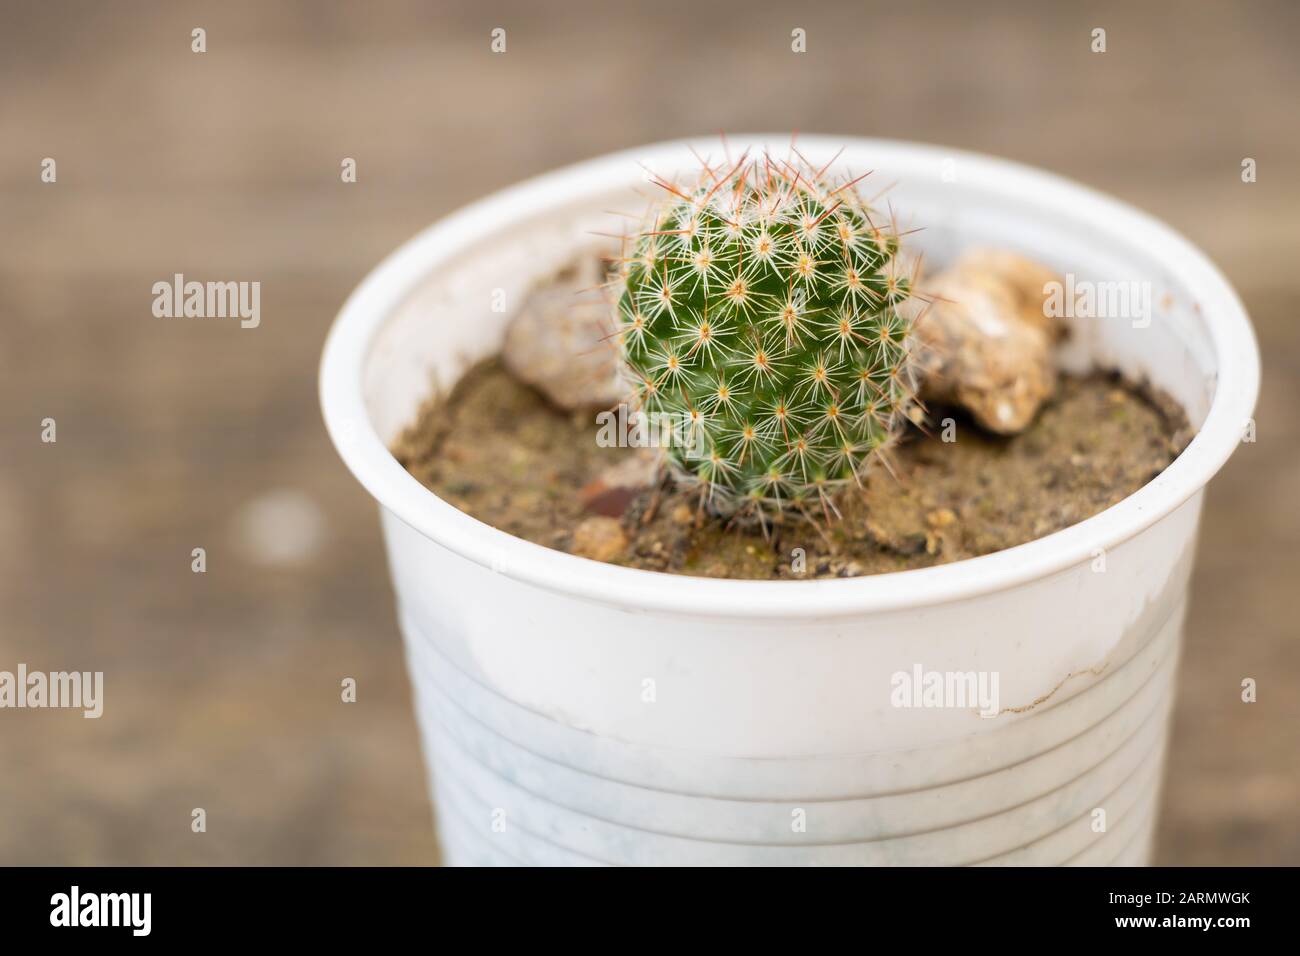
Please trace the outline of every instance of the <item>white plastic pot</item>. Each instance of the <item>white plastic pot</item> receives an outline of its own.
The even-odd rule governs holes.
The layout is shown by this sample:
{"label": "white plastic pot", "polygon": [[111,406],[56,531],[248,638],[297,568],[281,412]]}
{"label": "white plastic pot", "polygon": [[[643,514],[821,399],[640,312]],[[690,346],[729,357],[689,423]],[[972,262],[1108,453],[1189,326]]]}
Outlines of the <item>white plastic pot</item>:
{"label": "white plastic pot", "polygon": [[[509,314],[492,311],[495,289],[510,303],[596,231],[615,231],[608,209],[641,210],[645,167],[666,174],[695,165],[688,143],[663,144],[605,157],[535,179],[465,208],[421,233],[373,271],[344,305],[329,336],[322,363],[321,397],[328,429],[348,467],[379,502],[446,861],[455,864],[1133,864],[1148,861],[1203,487],[1238,444],[1256,399],[1259,360],[1249,321],[1228,282],[1191,244],[1143,213],[1071,182],[1012,163],[933,147],[862,139],[802,138],[799,149],[812,163],[835,162],[887,185],[904,223],[926,227],[912,240],[939,262],[973,243],[1017,249],[1081,279],[1150,281],[1156,313],[1146,328],[1124,319],[1076,319],[1068,363],[1118,368],[1171,392],[1200,430],[1187,450],[1149,485],[1099,515],[1034,542],[987,556],[928,569],[843,580],[755,582],[669,576],[588,561],[511,537],[460,512],[417,483],[386,449],[437,383],[446,389],[468,365],[498,349]],[[971,707],[893,707],[894,674],[924,671],[998,674],[1001,711],[984,719]],[[788,141],[773,136],[732,138],[732,152],[754,145],[783,150]],[[697,142],[697,152],[719,154],[718,142]]]}

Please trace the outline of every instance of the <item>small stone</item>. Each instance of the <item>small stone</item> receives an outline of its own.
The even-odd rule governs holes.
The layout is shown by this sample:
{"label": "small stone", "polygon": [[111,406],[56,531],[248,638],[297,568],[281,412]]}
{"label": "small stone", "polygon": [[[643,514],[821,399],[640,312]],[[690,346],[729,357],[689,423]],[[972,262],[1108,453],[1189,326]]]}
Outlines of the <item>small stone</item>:
{"label": "small stone", "polygon": [[940,529],[948,527],[955,523],[957,519],[956,515],[951,509],[945,508],[940,508],[927,514],[926,517],[927,524],[936,529]]}
{"label": "small stone", "polygon": [[627,545],[627,538],[619,522],[610,517],[594,516],[583,520],[574,530],[571,550],[573,554],[600,561],[613,561],[623,554]]}
{"label": "small stone", "polygon": [[864,522],[864,529],[868,537],[880,546],[888,546],[889,540],[889,536],[885,529],[875,522],[869,519]]}
{"label": "small stone", "polygon": [[673,523],[681,526],[685,526],[692,523],[694,516],[692,509],[687,505],[683,503],[678,503],[672,510],[669,517]]}
{"label": "small stone", "polygon": [[650,486],[656,479],[662,459],[658,449],[650,448],[637,448],[633,449],[619,449],[619,461],[602,471],[598,477],[607,485],[640,489]]}
{"label": "small stone", "polygon": [[638,494],[636,489],[621,487],[606,487],[594,480],[579,491],[579,496],[585,510],[592,514],[615,518],[621,517]]}
{"label": "small stone", "polygon": [[601,293],[602,269],[595,251],[585,252],[558,274],[540,281],[508,326],[502,349],[502,361],[515,377],[536,388],[560,409],[582,412],[611,408],[629,392],[622,377],[617,346],[613,340],[609,307]]}
{"label": "small stone", "polygon": [[897,550],[904,554],[914,555],[922,553],[926,547],[928,535],[924,533],[917,533],[906,537],[902,540]]}
{"label": "small stone", "polygon": [[579,490],[578,495],[584,509],[591,513],[611,517],[621,517],[634,499],[653,484],[658,472],[660,460],[654,449],[634,449],[620,452],[621,458],[617,463],[605,469]]}

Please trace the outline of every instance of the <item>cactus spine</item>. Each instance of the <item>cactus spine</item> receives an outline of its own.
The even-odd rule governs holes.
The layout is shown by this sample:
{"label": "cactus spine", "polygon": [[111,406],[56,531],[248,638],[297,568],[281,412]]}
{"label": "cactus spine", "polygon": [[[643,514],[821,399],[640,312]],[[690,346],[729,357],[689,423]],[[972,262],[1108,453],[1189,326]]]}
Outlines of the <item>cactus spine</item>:
{"label": "cactus spine", "polygon": [[897,433],[912,396],[909,356],[909,322],[897,309],[910,293],[911,282],[897,271],[898,235],[856,195],[857,180],[836,179],[802,161],[794,163],[766,155],[713,170],[706,164],[694,185],[657,182],[667,193],[639,235],[628,238],[621,263],[616,325],[622,358],[645,413],[666,415],[679,425],[666,455],[679,481],[699,485],[703,502],[716,514],[755,513],[759,518],[792,508],[807,514],[812,504],[829,514],[835,492],[861,475]]}

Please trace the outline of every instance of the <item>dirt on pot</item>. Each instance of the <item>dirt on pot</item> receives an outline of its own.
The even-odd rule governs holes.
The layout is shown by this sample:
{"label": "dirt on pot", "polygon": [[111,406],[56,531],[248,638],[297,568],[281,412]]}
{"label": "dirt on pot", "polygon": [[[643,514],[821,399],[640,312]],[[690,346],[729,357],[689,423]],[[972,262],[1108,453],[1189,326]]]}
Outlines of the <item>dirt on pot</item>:
{"label": "dirt on pot", "polygon": [[491,358],[468,371],[450,395],[428,401],[394,448],[395,457],[421,482],[458,509],[505,532],[548,547],[635,568],[698,576],[761,579],[846,577],[926,567],[999,551],[1075,524],[1122,500],[1155,477],[1180,453],[1192,436],[1184,414],[1173,400],[1105,373],[1061,378],[1056,393],[1026,431],[1012,437],[990,436],[959,413],[932,409],[930,432],[912,428],[890,455],[891,471],[879,466],[838,502],[841,520],[793,521],[768,528],[728,526],[700,514],[697,498],[663,483],[648,450],[599,446],[593,414],[560,412]]}

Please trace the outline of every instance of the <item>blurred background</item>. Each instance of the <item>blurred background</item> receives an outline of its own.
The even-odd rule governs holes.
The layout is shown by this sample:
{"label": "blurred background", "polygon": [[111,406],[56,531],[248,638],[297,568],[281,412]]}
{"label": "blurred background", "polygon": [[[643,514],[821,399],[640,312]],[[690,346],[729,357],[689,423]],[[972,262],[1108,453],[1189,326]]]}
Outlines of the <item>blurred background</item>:
{"label": "blurred background", "polygon": [[[1256,443],[1242,447],[1208,494],[1156,859],[1165,864],[1300,864],[1300,274],[1300,56],[1300,7],[1293,3],[812,3],[766,8],[756,2],[524,3],[356,2],[0,3],[0,668],[105,671],[105,716],[85,721],[77,711],[0,710],[0,864],[434,864],[438,857],[375,508],[329,447],[318,412],[315,372],[326,329],[353,285],[390,250],[436,218],[491,191],[565,163],[656,140],[724,131],[837,133],[928,141],[1023,160],[1102,188],[1163,218],[1206,250],[1236,285],[1257,326],[1265,361]],[[261,325],[154,319],[151,285],[174,275],[262,282]],[[1258,703],[1240,703],[1241,678],[1259,681]],[[342,158],[357,159],[357,183],[340,183]],[[340,681],[356,678],[357,703],[340,703]],[[507,53],[489,51],[492,28],[507,30]],[[57,184],[40,181],[43,158],[57,160]],[[57,444],[39,440],[45,417],[57,420]],[[806,30],[807,54],[791,53],[792,29]],[[191,53],[191,30],[206,30],[207,53]],[[1106,29],[1106,53],[1090,52],[1092,29]],[[1256,159],[1258,182],[1242,183],[1241,161]],[[196,547],[207,549],[207,573],[190,571]],[[191,832],[191,811],[206,810],[207,833]]]}

